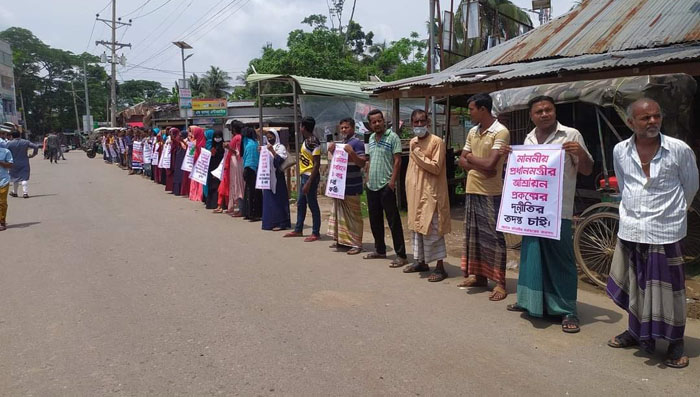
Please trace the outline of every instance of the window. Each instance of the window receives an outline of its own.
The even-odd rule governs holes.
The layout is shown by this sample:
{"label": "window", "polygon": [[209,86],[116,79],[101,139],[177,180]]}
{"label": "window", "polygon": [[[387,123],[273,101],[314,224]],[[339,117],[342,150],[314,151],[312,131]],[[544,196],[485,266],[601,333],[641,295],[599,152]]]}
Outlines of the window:
{"label": "window", "polygon": [[2,100],[3,110],[6,115],[13,115],[15,114],[14,109],[14,101],[12,100],[4,99]]}
{"label": "window", "polygon": [[4,52],[5,51],[0,51],[0,63],[4,64],[11,67],[13,66],[12,58],[12,54]]}
{"label": "window", "polygon": [[1,75],[0,78],[0,86],[5,89],[10,90],[14,89],[14,82],[12,77]]}

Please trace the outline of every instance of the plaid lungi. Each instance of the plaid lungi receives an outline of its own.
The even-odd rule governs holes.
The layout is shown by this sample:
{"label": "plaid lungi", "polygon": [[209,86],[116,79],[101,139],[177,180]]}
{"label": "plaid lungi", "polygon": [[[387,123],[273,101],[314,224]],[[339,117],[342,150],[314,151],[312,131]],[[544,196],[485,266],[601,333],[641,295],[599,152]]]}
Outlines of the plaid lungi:
{"label": "plaid lungi", "polygon": [[423,263],[428,264],[432,262],[444,259],[447,255],[446,250],[446,246],[444,236],[438,234],[438,215],[436,211],[433,215],[427,235],[412,231],[413,249],[414,257],[418,263]]}
{"label": "plaid lungi", "polygon": [[362,240],[364,227],[361,209],[361,195],[347,195],[343,200],[333,199],[328,225],[328,236],[341,245],[357,248],[362,248]]}
{"label": "plaid lungi", "polygon": [[496,230],[497,215],[500,207],[500,196],[489,196],[474,194],[467,194],[465,198],[465,235],[461,267],[465,277],[471,275],[482,276],[501,284],[505,284],[506,278],[506,248],[504,235]]}

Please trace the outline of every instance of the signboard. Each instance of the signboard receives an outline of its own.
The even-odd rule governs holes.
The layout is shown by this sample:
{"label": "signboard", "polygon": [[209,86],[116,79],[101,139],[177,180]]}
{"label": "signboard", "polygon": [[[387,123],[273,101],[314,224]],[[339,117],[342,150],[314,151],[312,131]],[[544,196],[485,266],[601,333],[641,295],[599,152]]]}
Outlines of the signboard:
{"label": "signboard", "polygon": [[195,116],[202,117],[223,117],[227,115],[227,100],[224,98],[219,98],[215,99],[192,99],[192,108]]}
{"label": "signboard", "polygon": [[142,142],[138,141],[133,141],[132,160],[132,169],[137,170],[142,169],[142,164],[144,161],[144,154],[143,149]]}
{"label": "signboard", "polygon": [[268,151],[266,146],[261,146],[260,151],[259,163],[258,166],[256,180],[256,184],[255,188],[262,190],[271,190],[271,167],[272,157]]}
{"label": "signboard", "polygon": [[188,142],[188,147],[183,161],[180,169],[186,172],[191,172],[194,166],[194,160],[196,149],[196,145],[192,142]]}
{"label": "signboard", "polygon": [[532,9],[535,10],[550,9],[551,7],[551,0],[532,0]]}
{"label": "signboard", "polygon": [[344,200],[345,192],[347,171],[348,159],[348,153],[344,151],[344,144],[336,144],[336,148],[335,148],[329,169],[328,180],[325,195],[332,198]]}
{"label": "signboard", "polygon": [[211,153],[209,150],[202,148],[200,154],[195,163],[190,178],[195,181],[203,185],[206,184],[209,171],[209,165],[211,158]]}
{"label": "signboard", "polygon": [[512,146],[513,151],[509,155],[500,208],[496,227],[498,231],[527,236],[533,236],[560,240],[561,214],[563,194],[563,175],[565,154],[560,145],[529,145],[527,146]]}
{"label": "signboard", "polygon": [[216,124],[215,119],[213,118],[197,118],[193,120],[193,124],[198,126],[211,125]]}
{"label": "signboard", "polygon": [[179,108],[182,109],[191,109],[192,107],[192,98],[190,97],[184,97],[180,96],[179,101]]}

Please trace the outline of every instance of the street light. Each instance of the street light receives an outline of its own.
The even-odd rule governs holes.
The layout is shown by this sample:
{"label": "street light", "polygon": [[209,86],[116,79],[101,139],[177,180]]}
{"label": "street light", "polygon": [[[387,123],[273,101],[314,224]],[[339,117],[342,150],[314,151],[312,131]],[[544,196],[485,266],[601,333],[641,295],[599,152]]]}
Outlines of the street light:
{"label": "street light", "polygon": [[[181,49],[182,69],[182,75],[183,83],[187,82],[186,81],[185,65],[185,61],[190,58],[194,54],[189,54],[186,58],[183,51],[186,49],[192,49],[193,47],[183,41],[172,42],[173,44]],[[188,124],[187,109],[185,109],[185,130],[187,130]]]}

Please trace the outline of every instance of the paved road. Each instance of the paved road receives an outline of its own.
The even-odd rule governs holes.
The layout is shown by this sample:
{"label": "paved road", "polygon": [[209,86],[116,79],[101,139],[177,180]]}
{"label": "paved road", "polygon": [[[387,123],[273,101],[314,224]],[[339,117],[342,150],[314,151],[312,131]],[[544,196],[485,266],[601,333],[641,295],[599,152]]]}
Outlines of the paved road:
{"label": "paved road", "polygon": [[[525,319],[504,309],[515,295],[500,303],[488,302],[486,293],[470,293],[456,288],[458,277],[436,285],[387,267],[387,261],[370,262],[330,252],[327,241],[316,243],[282,240],[279,233],[259,231],[259,225],[208,213],[198,204],[164,194],[161,187],[73,151],[66,161],[53,166],[37,157],[32,163],[31,199],[10,199],[9,228],[0,237],[0,395],[72,396],[121,395],[540,395],[659,395],[666,393],[695,395],[700,385],[700,322],[690,319],[687,335],[691,366],[684,370],[660,368],[661,354],[651,357],[632,350],[618,351],[605,346],[606,339],[624,329],[626,319],[604,296],[581,291],[579,296],[583,330],[579,335],[563,335],[557,323]],[[511,293],[516,281],[509,279]]]}

